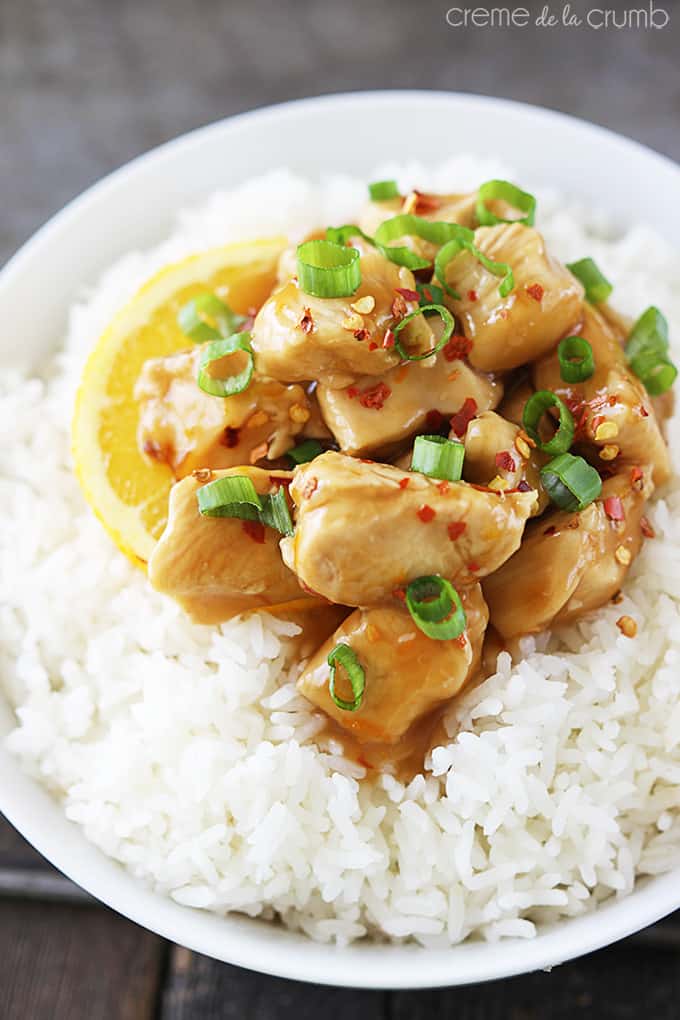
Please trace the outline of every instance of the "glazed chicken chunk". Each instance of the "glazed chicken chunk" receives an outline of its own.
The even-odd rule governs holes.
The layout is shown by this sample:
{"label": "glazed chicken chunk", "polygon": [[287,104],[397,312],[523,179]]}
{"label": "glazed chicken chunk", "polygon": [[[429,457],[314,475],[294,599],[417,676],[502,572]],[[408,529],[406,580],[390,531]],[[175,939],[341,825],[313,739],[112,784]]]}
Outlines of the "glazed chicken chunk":
{"label": "glazed chicken chunk", "polygon": [[580,320],[583,300],[583,288],[573,275],[546,251],[544,240],[538,231],[518,223],[479,228],[475,233],[475,244],[488,259],[509,265],[513,271],[515,287],[502,299],[499,293],[500,278],[490,272],[468,251],[463,251],[448,264],[445,282],[461,296],[459,300],[446,296],[446,302],[461,321],[466,335],[473,342],[469,358],[472,365],[482,371],[507,371],[543,355],[553,347],[556,339],[564,335]]}
{"label": "glazed chicken chunk", "polygon": [[295,536],[281,540],[284,560],[308,588],[331,601],[353,606],[379,605],[417,577],[439,573],[455,584],[469,584],[498,568],[518,548],[526,522],[537,500],[534,491],[503,494],[480,490],[464,483],[439,482],[417,472],[405,472],[387,465],[363,462],[329,451],[297,471],[289,492],[297,508]]}
{"label": "glazed chicken chunk", "polygon": [[526,435],[521,428],[492,411],[487,411],[471,421],[467,427],[464,440],[465,449],[464,476],[466,481],[485,486],[492,484],[499,489],[513,489],[527,484],[538,496],[534,514],[541,514],[550,502],[541,481],[540,470],[549,458],[531,445]]}
{"label": "glazed chicken chunk", "polygon": [[[400,739],[414,723],[438,705],[459,693],[475,674],[480,662],[483,636],[489,617],[479,584],[475,584],[460,593],[467,623],[465,633],[454,640],[432,641],[419,630],[406,610],[398,605],[355,610],[309,661],[298,681],[298,688],[309,700],[362,742],[392,743]],[[365,695],[357,711],[347,712],[338,707],[329,693],[329,668],[326,657],[337,644],[347,644],[355,652],[365,671]],[[336,690],[342,692],[342,682],[338,675]]]}

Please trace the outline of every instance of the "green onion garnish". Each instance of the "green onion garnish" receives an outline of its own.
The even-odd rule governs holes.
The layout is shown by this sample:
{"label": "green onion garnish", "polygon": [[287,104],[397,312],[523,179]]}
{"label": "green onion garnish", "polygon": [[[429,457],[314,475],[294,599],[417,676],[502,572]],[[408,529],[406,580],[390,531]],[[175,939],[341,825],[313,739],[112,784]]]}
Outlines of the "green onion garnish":
{"label": "green onion garnish", "polygon": [[272,494],[258,495],[251,479],[245,476],[232,475],[217,479],[199,488],[196,493],[199,511],[202,516],[239,519],[257,521],[287,536],[295,533],[283,486]]}
{"label": "green onion garnish", "polygon": [[[562,400],[553,392],[545,390],[535,392],[526,402],[523,413],[523,425],[526,432],[542,451],[555,456],[566,453],[573,441],[575,429],[573,416]],[[559,417],[559,427],[549,441],[543,441],[538,431],[538,426],[544,414],[552,407],[558,408]]]}
{"label": "green onion garnish", "polygon": [[677,375],[677,369],[667,355],[669,342],[668,322],[657,307],[651,306],[642,314],[633,327],[626,343],[626,353],[631,370],[638,376],[650,394],[654,396],[659,395],[671,387]]}
{"label": "green onion garnish", "polygon": [[[356,711],[361,705],[365,689],[366,679],[364,670],[354,650],[348,644],[340,643],[333,648],[327,658],[327,662],[330,668],[329,694],[338,708],[345,711]],[[354,697],[352,701],[344,700],[335,693],[336,673],[336,663],[342,666],[349,680]]]}
{"label": "green onion garnish", "polygon": [[390,242],[402,237],[415,236],[437,245],[443,245],[452,240],[473,243],[474,236],[472,231],[460,225],[441,221],[430,221],[412,214],[400,214],[381,223],[376,231],[374,241],[379,250],[394,263],[405,266],[413,270],[431,267],[429,260],[417,255],[405,246],[392,246]]}
{"label": "green onion garnish", "polygon": [[317,440],[309,439],[286,451],[286,456],[297,465],[310,462],[323,452],[323,447]]}
{"label": "green onion garnish", "polygon": [[399,190],[395,180],[384,180],[375,182],[368,184],[369,196],[372,201],[385,201],[399,196]]}
{"label": "green onion garnish", "polygon": [[245,317],[236,313],[213,293],[203,293],[190,300],[180,310],[177,318],[178,324],[184,333],[196,343],[200,343],[228,336],[237,331],[242,324],[246,321]]}
{"label": "green onion garnish", "polygon": [[514,289],[514,273],[508,264],[494,261],[485,256],[477,246],[470,241],[454,239],[444,244],[435,257],[435,275],[442,286],[453,299],[460,300],[460,295],[447,284],[445,277],[448,264],[463,250],[468,250],[481,265],[495,276],[502,276],[503,279],[499,287],[499,294],[502,299]]}
{"label": "green onion garnish", "polygon": [[202,516],[215,517],[232,517],[250,520],[258,520],[262,509],[261,499],[257,492],[251,479],[245,476],[232,475],[217,479],[199,488],[196,493],[199,511]]}
{"label": "green onion garnish", "polygon": [[586,300],[594,304],[606,301],[614,288],[601,272],[592,258],[586,257],[575,262],[567,264],[567,268],[584,286]]}
{"label": "green onion garnish", "polygon": [[598,472],[581,457],[566,452],[551,461],[541,469],[540,474],[542,483],[551,500],[560,508],[569,512],[582,511],[601,494],[602,483]]}
{"label": "green onion garnish", "polygon": [[460,597],[449,581],[437,575],[419,577],[410,583],[406,589],[406,605],[417,627],[429,637],[436,640],[448,640],[458,638],[465,630],[467,621]]}
{"label": "green onion garnish", "polygon": [[[396,325],[391,328],[395,338],[394,349],[404,361],[419,361],[433,356],[447,344],[453,332],[455,324],[453,317],[445,306],[436,304],[423,305],[406,316]],[[416,316],[429,313],[436,313],[440,315],[444,323],[444,330],[441,337],[434,347],[422,354],[411,354],[402,346],[399,336],[403,328]]]}
{"label": "green onion garnish", "polygon": [[278,531],[285,536],[293,535],[294,529],[284,489],[282,486],[274,492],[261,497],[262,507],[260,519],[263,524]]}
{"label": "green onion garnish", "polygon": [[561,376],[562,380],[569,383],[578,383],[586,380],[594,374],[595,364],[591,344],[581,336],[569,336],[560,341],[557,349]]}
{"label": "green onion garnish", "polygon": [[[519,223],[529,226],[533,226],[535,218],[536,200],[534,196],[522,190],[508,181],[500,180],[490,180],[479,187],[476,209],[477,218],[480,225],[489,226],[501,223]],[[506,219],[495,215],[488,207],[486,203],[491,200],[502,200],[522,212],[524,216],[512,219]]]}
{"label": "green onion garnish", "polygon": [[369,244],[374,245],[375,241],[355,224],[346,224],[339,227],[328,227],[326,230],[326,240],[339,245],[344,246],[354,237],[360,237]]}
{"label": "green onion garnish", "polygon": [[303,292],[322,298],[334,298],[352,296],[361,283],[361,273],[359,252],[354,248],[341,245],[328,240],[308,240],[297,247],[297,269],[299,285]]}
{"label": "green onion garnish", "polygon": [[462,469],[465,452],[464,443],[447,439],[439,435],[420,435],[415,440],[412,457],[411,470],[421,473],[433,478],[451,481],[459,481],[462,476]]}
{"label": "green onion garnish", "polygon": [[[251,381],[254,369],[254,356],[250,345],[251,335],[247,332],[233,334],[228,337],[211,342],[204,347],[199,361],[198,384],[203,391],[214,396],[227,397],[243,392],[247,388]],[[241,372],[223,379],[213,377],[209,371],[209,367],[212,363],[237,352],[243,352],[247,357],[247,363]]]}

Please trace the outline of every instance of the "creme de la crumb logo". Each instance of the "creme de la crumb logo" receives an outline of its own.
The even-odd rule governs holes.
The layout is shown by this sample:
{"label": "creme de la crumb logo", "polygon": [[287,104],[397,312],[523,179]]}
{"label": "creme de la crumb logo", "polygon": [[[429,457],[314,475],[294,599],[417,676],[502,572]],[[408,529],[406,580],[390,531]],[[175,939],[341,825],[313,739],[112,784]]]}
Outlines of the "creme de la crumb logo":
{"label": "creme de la crumb logo", "polygon": [[571,3],[555,4],[546,4],[538,11],[531,11],[525,7],[488,7],[480,5],[472,7],[450,7],[446,12],[446,22],[452,28],[525,28],[531,26],[542,28],[588,28],[596,31],[607,30],[633,30],[652,31],[665,29],[670,24],[670,12],[650,0],[645,7],[615,8],[594,6],[583,12],[576,12]]}

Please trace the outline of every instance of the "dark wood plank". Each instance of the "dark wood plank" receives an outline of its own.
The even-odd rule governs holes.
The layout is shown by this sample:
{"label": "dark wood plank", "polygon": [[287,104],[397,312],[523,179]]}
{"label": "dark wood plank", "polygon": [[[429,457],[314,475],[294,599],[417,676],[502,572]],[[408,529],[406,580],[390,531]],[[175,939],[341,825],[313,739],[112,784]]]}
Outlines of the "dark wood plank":
{"label": "dark wood plank", "polygon": [[390,1020],[526,1020],[637,1020],[648,1016],[654,1020],[677,1020],[680,1010],[680,951],[660,952],[626,943],[553,969],[549,974],[544,972],[481,985],[435,991],[391,993],[389,1007]]}
{"label": "dark wood plank", "polygon": [[7,1020],[152,1020],[163,963],[164,942],[111,912],[96,908],[80,908],[32,903],[3,902],[0,906],[0,1017]]}
{"label": "dark wood plank", "polygon": [[206,957],[175,946],[171,955],[167,982],[161,1006],[160,1020],[381,1020],[386,1016],[387,993],[332,988],[304,984],[265,976],[215,962]]}
{"label": "dark wood plank", "polygon": [[0,813],[0,867],[45,868],[50,867],[42,856],[29,845]]}

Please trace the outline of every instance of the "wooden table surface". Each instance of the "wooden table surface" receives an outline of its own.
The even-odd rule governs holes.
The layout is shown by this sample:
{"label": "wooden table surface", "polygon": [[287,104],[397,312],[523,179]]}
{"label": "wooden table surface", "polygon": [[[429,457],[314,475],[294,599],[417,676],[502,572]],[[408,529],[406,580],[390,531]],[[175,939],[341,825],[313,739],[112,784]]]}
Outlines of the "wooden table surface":
{"label": "wooden table surface", "polygon": [[[445,24],[446,3],[424,0],[408,4],[394,0],[350,0],[337,4],[316,0],[64,0],[0,0],[0,264],[60,206],[103,174],[150,147],[198,125],[256,105],[323,92],[386,87],[442,88],[500,95],[550,106],[611,126],[680,160],[680,4],[673,0],[658,5],[670,13],[670,23],[664,31],[567,29],[453,30]],[[541,1020],[549,1018],[675,1019],[680,1016],[680,914],[615,947],[545,973],[456,990],[410,993],[368,993],[308,986],[252,974],[168,944],[96,904],[55,872],[5,823],[0,820],[0,1020],[289,1020],[363,1020],[369,1018],[396,1020]],[[571,9],[581,14],[590,4],[575,0]],[[535,14],[544,5],[525,3]]]}

